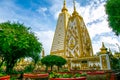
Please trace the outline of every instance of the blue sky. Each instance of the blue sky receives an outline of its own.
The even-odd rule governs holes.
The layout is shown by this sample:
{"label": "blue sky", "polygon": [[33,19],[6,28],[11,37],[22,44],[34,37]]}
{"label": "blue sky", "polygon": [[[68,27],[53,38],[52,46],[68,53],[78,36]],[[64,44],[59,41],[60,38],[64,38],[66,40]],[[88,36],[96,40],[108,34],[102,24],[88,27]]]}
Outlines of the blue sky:
{"label": "blue sky", "polygon": [[[18,20],[20,23],[24,23],[24,25],[25,25],[32,28],[32,30],[36,35],[39,39],[40,42],[42,42],[46,54],[50,54],[49,53],[51,46],[54,33],[56,27],[57,21],[58,16],[61,11],[63,4],[63,0],[0,0],[0,23],[3,22],[8,21],[8,20],[13,22],[13,21],[17,22]],[[120,45],[120,37],[115,36],[113,32],[111,30],[108,25],[107,19],[107,15],[105,14],[105,10],[104,6],[105,4],[105,0],[76,0],[76,8],[79,14],[83,17],[91,38],[93,47],[94,53],[98,52],[101,46],[101,42],[104,42],[106,47],[111,49],[114,53],[114,51],[118,51],[118,47],[116,44],[116,43]],[[72,14],[73,10],[73,0],[66,0],[67,7],[70,14]]]}

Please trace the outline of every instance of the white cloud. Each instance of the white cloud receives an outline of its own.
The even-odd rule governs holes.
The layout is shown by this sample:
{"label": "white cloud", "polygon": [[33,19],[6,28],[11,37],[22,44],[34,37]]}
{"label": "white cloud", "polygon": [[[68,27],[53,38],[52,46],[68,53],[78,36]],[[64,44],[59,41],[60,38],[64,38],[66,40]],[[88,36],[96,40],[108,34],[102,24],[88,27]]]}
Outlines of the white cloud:
{"label": "white cloud", "polygon": [[50,13],[54,16],[52,17],[57,20],[59,14],[62,7],[61,3],[63,2],[59,0],[51,0],[52,5],[49,9]]}
{"label": "white cloud", "polygon": [[102,33],[111,32],[111,29],[109,28],[106,20],[103,20],[102,22],[91,24],[93,25],[89,25],[88,30],[91,37],[92,38],[93,38],[97,35],[100,35]]}
{"label": "white cloud", "polygon": [[[92,4],[85,7],[83,7],[77,6],[78,10],[79,8],[78,12],[80,13],[81,12],[82,17],[83,17],[86,24],[91,23],[90,25],[87,25],[88,30],[91,38],[91,40],[93,40],[92,42],[94,54],[99,51],[100,51],[100,49],[103,41],[105,43],[107,48],[111,48],[112,50],[113,51],[118,50],[115,44],[117,43],[120,44],[118,38],[113,35],[113,33],[111,33],[111,30],[108,26],[109,26],[108,24],[107,17],[105,11],[105,6],[104,8],[105,3],[100,4],[98,7],[93,7],[93,5],[95,4],[91,3]],[[93,38],[97,36],[95,35],[99,35],[100,36],[100,40],[94,41]],[[105,33],[110,33],[112,34],[112,36],[106,35],[104,36],[100,35]]]}
{"label": "white cloud", "polygon": [[115,38],[113,38],[109,36],[107,37],[101,37],[101,40],[105,42],[105,43],[109,43],[110,41],[110,44],[115,44],[120,42]]}
{"label": "white cloud", "polygon": [[44,7],[40,9],[44,12],[48,10],[46,9],[48,8]]}
{"label": "white cloud", "polygon": [[[100,51],[100,49],[102,46],[102,42],[104,42],[106,48],[109,49],[110,48],[113,53],[117,51],[119,51],[118,46],[117,47],[116,42],[120,47],[120,38],[119,40],[120,37],[114,36],[100,35],[101,36],[97,35],[101,38],[97,39],[97,41],[91,41],[93,42],[92,46],[93,44],[93,49],[95,54],[96,52]],[[111,35],[113,35],[113,32],[111,32]]]}
{"label": "white cloud", "polygon": [[48,10],[47,7],[39,7],[37,10],[39,13],[44,15],[45,17],[46,15],[46,13],[44,13]]}
{"label": "white cloud", "polygon": [[101,37],[101,42],[102,40],[105,44],[106,42],[106,47],[110,48],[114,51],[119,51],[117,46],[116,43],[119,44],[120,44],[119,40],[116,38],[110,37],[112,36],[107,36],[109,37]]}
{"label": "white cloud", "polygon": [[39,40],[43,45],[43,47],[45,51],[45,55],[51,54],[50,53],[50,51],[52,43],[54,32],[52,31],[41,31],[39,32],[35,32],[36,36],[40,39]]}
{"label": "white cloud", "polygon": [[[102,37],[101,39],[96,41],[92,41],[94,43],[92,43],[93,47],[94,53],[98,52],[101,47],[103,41],[106,45],[106,43],[109,44],[107,43],[111,44],[112,42],[112,44],[110,48],[114,49],[115,51],[116,47],[117,46],[112,46],[116,42],[120,44],[118,38],[113,35],[111,36],[107,35],[103,36],[100,34],[109,33],[114,34],[112,33],[111,33],[111,29],[108,27],[107,16],[105,12],[105,6],[104,8],[105,2],[101,3],[100,4],[98,0],[97,3],[98,4],[100,5],[96,7],[93,0],[93,3],[92,1],[90,5],[85,6],[83,7],[79,5],[81,4],[76,1],[76,8],[78,12],[83,18],[85,23],[86,23],[91,39],[92,40],[93,40],[94,36],[95,38],[97,34],[98,35]],[[54,3],[50,9],[52,14],[53,14],[55,19],[57,20],[59,14],[62,8],[63,4],[59,1],[56,1],[56,3]],[[71,15],[73,11],[73,5],[72,0],[70,0],[70,1],[66,3],[67,5],[68,11]],[[87,25],[88,23],[92,23],[91,25]],[[112,37],[116,37],[115,38],[113,41]],[[111,45],[107,46],[109,49],[109,47]],[[62,6],[60,6],[61,4]]]}
{"label": "white cloud", "polygon": [[[40,6],[37,10],[40,14],[27,10],[25,10],[21,8],[15,4],[10,0],[7,1],[3,1],[5,2],[0,3],[0,22],[3,22],[8,20],[13,21],[17,21],[24,22],[25,25],[28,25],[28,27],[32,27],[32,28],[38,37],[40,42],[42,42],[45,50],[46,55],[47,54],[49,54],[51,48],[54,32],[55,31],[51,31],[50,27],[56,27],[54,25],[58,24],[53,21],[50,20],[54,18],[56,21],[58,18],[59,13],[60,13],[63,6],[63,0],[48,0],[52,5],[52,6],[48,8],[49,7],[42,7]],[[84,6],[84,7],[79,5],[81,4],[76,0],[76,9],[80,15],[84,18],[84,22],[86,23],[90,36],[93,41],[92,42],[94,53],[98,52],[101,46],[101,42],[105,42],[106,46],[107,47],[108,47],[112,44],[118,43],[120,46],[120,41],[119,37],[115,37],[113,34],[112,36],[106,35],[100,35],[105,33],[109,33],[114,34],[110,32],[112,31],[111,30],[108,26],[107,17],[105,13],[104,3],[99,4],[99,6],[98,7],[94,7],[94,3],[93,1],[98,1],[96,0],[91,1],[91,4],[89,5]],[[69,13],[72,14],[73,10],[73,0],[65,0],[67,1],[66,3]],[[46,12],[49,11],[52,16],[51,17],[51,18],[45,15],[45,11]],[[92,39],[96,37],[96,35],[99,35],[100,37],[100,39],[96,41]],[[112,46],[111,48],[118,50],[117,47],[118,46]],[[88,25],[88,23],[91,23],[91,25]],[[43,12],[44,16],[41,15]],[[108,43],[110,44],[109,46],[107,45]],[[100,22],[98,21],[96,20],[100,20]],[[96,23],[93,21],[97,21]],[[42,18],[40,17],[42,16]],[[98,5],[98,2],[97,3]]]}

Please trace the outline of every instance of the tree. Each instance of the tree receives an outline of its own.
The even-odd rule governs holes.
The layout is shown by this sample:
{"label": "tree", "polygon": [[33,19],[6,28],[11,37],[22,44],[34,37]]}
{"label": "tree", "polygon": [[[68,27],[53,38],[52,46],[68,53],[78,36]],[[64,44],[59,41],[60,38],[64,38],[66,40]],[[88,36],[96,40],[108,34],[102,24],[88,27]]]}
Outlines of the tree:
{"label": "tree", "polygon": [[6,73],[9,74],[10,74],[10,73],[12,70],[18,59],[19,60],[21,58],[30,57],[34,60],[37,61],[35,60],[39,60],[35,58],[37,57],[38,59],[39,53],[40,53],[42,48],[42,44],[40,42],[39,43],[37,38],[34,34],[30,29],[30,28],[25,27],[23,24],[18,23],[4,22],[5,23],[1,23],[0,26],[0,56],[1,54],[6,64]]}
{"label": "tree", "polygon": [[117,56],[115,52],[114,55],[113,55],[109,53],[110,63],[112,71],[113,70],[120,69],[120,59],[118,55]]}
{"label": "tree", "polygon": [[116,34],[117,36],[120,35],[120,24],[119,26],[120,22],[120,0],[107,0],[106,5],[105,5],[107,16],[108,14],[108,19],[109,25]]}
{"label": "tree", "polygon": [[112,57],[111,60],[111,67],[113,70],[120,69],[120,59],[118,59],[114,57]]}
{"label": "tree", "polygon": [[46,56],[41,59],[41,63],[45,65],[46,67],[46,71],[48,71],[48,67],[52,67],[51,68],[52,71],[52,68],[55,64],[55,55],[48,55]]}
{"label": "tree", "polygon": [[58,56],[59,57],[55,59],[57,59],[55,65],[58,66],[58,70],[59,72],[59,68],[66,64],[67,63],[66,59],[62,58],[64,57]]}
{"label": "tree", "polygon": [[60,67],[66,63],[66,60],[63,58],[59,56],[53,55],[48,55],[46,56],[41,59],[41,63],[44,64],[45,64],[46,68],[46,72],[49,66],[51,67],[51,71],[52,71],[52,67],[55,65],[59,67]]}

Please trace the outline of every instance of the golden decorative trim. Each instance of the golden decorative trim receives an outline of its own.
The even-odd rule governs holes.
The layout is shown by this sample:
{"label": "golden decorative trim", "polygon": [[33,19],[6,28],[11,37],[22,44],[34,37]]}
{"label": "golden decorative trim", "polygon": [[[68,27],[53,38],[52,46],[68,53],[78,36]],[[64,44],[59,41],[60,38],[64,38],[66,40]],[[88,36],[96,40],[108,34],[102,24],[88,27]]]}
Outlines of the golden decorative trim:
{"label": "golden decorative trim", "polygon": [[55,54],[59,53],[63,53],[65,51],[63,50],[57,50],[59,51],[54,51],[50,53],[52,54],[54,54],[57,53]]}

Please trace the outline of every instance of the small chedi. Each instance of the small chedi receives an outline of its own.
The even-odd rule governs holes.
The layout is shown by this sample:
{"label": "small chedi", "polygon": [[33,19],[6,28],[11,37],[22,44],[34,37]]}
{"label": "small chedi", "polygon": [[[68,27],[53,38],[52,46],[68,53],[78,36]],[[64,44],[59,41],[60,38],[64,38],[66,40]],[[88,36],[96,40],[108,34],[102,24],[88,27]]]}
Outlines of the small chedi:
{"label": "small chedi", "polygon": [[75,1],[74,4],[74,10],[72,14],[73,15],[70,15],[66,6],[66,1],[64,0],[63,8],[62,9],[60,14],[59,15],[55,32],[52,45],[50,54],[53,55],[57,55],[61,56],[67,60],[67,64],[64,67],[70,70],[74,69],[85,70],[89,70],[93,69],[98,70],[109,70],[111,69],[110,64],[110,62],[107,49],[104,45],[104,43],[102,43],[102,47],[100,49],[100,54],[99,56],[95,56],[93,53],[93,50],[91,40],[88,31],[86,27],[82,16],[80,16],[76,9],[75,5]]}

